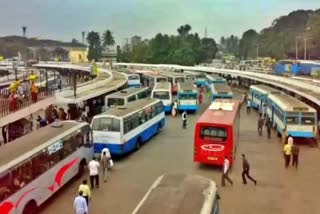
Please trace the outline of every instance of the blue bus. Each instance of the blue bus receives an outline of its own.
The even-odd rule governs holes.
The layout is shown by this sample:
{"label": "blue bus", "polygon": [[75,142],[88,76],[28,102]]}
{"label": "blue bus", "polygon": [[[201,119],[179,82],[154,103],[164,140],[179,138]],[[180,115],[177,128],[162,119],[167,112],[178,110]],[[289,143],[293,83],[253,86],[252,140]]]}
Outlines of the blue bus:
{"label": "blue bus", "polygon": [[292,137],[315,138],[317,137],[318,128],[317,119],[317,113],[315,109],[311,107],[299,100],[293,97],[286,94],[272,94],[267,96],[267,114],[273,123],[277,130],[279,135],[284,135],[286,136],[291,135]]}
{"label": "blue bus", "polygon": [[202,72],[188,71],[184,72],[187,74],[192,74],[194,77],[194,82],[198,88],[199,87],[200,87],[207,84],[207,77],[206,73]]}
{"label": "blue bus", "polygon": [[150,92],[150,88],[148,87],[144,87],[140,88],[130,87],[132,88],[127,88],[117,92],[115,92],[106,96],[105,97],[105,105],[109,108],[117,107],[118,106],[122,106],[130,102],[137,101],[135,100],[143,99],[149,96]]}
{"label": "blue bus", "polygon": [[221,77],[217,74],[207,74],[206,81],[206,85],[209,91],[211,89],[211,85],[217,83],[227,83],[227,81],[222,77]]}
{"label": "blue bus", "polygon": [[178,110],[189,110],[196,111],[198,108],[198,91],[195,85],[190,81],[185,81],[187,82],[179,83],[178,84],[177,98],[178,102]]}
{"label": "blue bus", "polygon": [[210,100],[212,103],[215,99],[220,98],[228,98],[232,99],[233,97],[233,93],[230,87],[225,83],[213,83],[215,84],[211,84],[210,91]]}
{"label": "blue bus", "polygon": [[250,99],[251,103],[251,107],[255,108],[259,111],[261,112],[262,111],[262,107],[266,105],[267,101],[267,97],[270,93],[271,94],[281,93],[281,91],[271,87],[264,85],[251,85],[248,92],[248,99]]}
{"label": "blue bus", "polygon": [[109,110],[104,113],[94,116],[91,123],[93,134],[94,149],[95,153],[100,153],[104,148],[108,148],[111,154],[121,155],[129,152],[135,149],[139,149],[142,144],[161,130],[165,125],[165,116],[163,103],[160,99],[146,98],[129,103],[124,106],[120,106]]}

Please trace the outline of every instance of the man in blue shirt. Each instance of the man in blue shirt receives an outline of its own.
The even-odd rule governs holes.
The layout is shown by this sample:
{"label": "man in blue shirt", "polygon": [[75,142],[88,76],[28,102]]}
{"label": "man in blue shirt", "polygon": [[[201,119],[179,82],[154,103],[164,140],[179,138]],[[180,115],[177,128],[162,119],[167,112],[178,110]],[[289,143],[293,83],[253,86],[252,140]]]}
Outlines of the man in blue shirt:
{"label": "man in blue shirt", "polygon": [[74,206],[75,214],[88,214],[88,208],[86,200],[83,196],[83,192],[81,191],[79,191],[79,195],[75,198],[74,202]]}

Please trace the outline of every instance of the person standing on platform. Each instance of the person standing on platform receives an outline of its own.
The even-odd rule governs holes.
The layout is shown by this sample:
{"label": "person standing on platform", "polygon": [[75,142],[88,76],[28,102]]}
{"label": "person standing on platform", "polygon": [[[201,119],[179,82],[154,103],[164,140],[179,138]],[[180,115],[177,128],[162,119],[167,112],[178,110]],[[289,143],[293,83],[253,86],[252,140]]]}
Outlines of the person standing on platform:
{"label": "person standing on platform", "polygon": [[243,169],[242,174],[243,184],[247,184],[246,177],[252,181],[256,186],[257,181],[251,177],[249,173],[250,169],[250,166],[248,161],[245,156],[245,154],[242,154],[243,165]]}
{"label": "person standing on platform", "polygon": [[270,139],[271,138],[271,134],[272,124],[270,118],[268,118],[267,121],[266,125],[268,138]]}
{"label": "person standing on platform", "polygon": [[200,92],[198,96],[198,100],[199,104],[202,104],[203,94],[204,93],[200,91]]}
{"label": "person standing on platform", "polygon": [[184,129],[186,128],[187,124],[187,113],[185,109],[184,112],[182,114],[182,125]]}
{"label": "person standing on platform", "polygon": [[176,99],[173,104],[172,111],[172,116],[174,116],[174,118],[177,114],[178,103]]}
{"label": "person standing on platform", "polygon": [[99,169],[100,165],[99,162],[97,162],[95,157],[92,157],[94,158],[90,161],[88,165],[90,178],[91,189],[94,189],[95,185],[98,189],[99,187]]}
{"label": "person standing on platform", "polygon": [[289,135],[287,141],[287,142],[292,148],[293,144],[293,139],[291,135]]}
{"label": "person standing on platform", "polygon": [[292,149],[292,166],[296,166],[294,167],[298,168],[299,158],[299,154],[300,150],[298,146],[295,144],[293,144]]}
{"label": "person standing on platform", "polygon": [[37,102],[37,98],[39,90],[37,86],[35,85],[34,81],[32,81],[30,89],[31,93],[32,100],[34,103]]}
{"label": "person standing on platform", "polygon": [[229,171],[230,163],[226,155],[224,158],[223,170],[222,175],[222,186],[225,186],[225,179],[232,185],[233,185],[233,181],[230,179],[228,175]]}
{"label": "person standing on platform", "polygon": [[258,120],[258,132],[261,137],[262,135],[262,131],[264,123],[264,120],[261,113],[260,114],[260,118]]}
{"label": "person standing on platform", "polygon": [[249,99],[246,101],[247,113],[250,113],[251,107],[251,100]]}
{"label": "person standing on platform", "polygon": [[80,184],[79,189],[78,191],[83,193],[83,195],[82,195],[85,199],[87,203],[87,206],[89,206],[89,199],[91,199],[91,194],[89,185],[87,183],[87,179],[84,179],[82,182],[82,184]]}
{"label": "person standing on platform", "polygon": [[88,214],[88,208],[87,203],[84,197],[83,196],[83,192],[81,191],[79,191],[79,195],[75,198],[74,202],[74,206],[75,214]]}
{"label": "person standing on platform", "polygon": [[285,166],[287,169],[290,163],[291,154],[292,148],[289,144],[290,143],[286,143],[283,149],[284,152]]}

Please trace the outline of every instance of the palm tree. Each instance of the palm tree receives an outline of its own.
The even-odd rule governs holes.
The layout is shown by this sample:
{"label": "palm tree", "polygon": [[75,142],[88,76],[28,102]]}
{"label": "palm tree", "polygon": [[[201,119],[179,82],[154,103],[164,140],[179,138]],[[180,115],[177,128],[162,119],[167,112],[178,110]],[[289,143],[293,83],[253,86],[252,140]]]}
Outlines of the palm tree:
{"label": "palm tree", "polygon": [[104,33],[102,38],[103,42],[103,46],[113,46],[115,45],[115,41],[111,31],[110,30],[106,30]]}
{"label": "palm tree", "polygon": [[180,36],[184,36],[188,34],[189,32],[189,30],[190,32],[192,28],[191,27],[189,24],[185,24],[185,25],[180,26],[177,30]]}

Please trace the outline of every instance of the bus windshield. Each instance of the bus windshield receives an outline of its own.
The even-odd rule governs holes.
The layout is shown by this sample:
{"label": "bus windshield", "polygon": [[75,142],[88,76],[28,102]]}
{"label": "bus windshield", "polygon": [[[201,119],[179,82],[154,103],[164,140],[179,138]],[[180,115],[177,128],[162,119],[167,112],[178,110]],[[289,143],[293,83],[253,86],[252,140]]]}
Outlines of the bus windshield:
{"label": "bus windshield", "polygon": [[127,79],[132,80],[139,80],[139,76],[137,75],[131,75],[127,77],[129,78]]}
{"label": "bus windshield", "polygon": [[92,122],[92,130],[95,131],[102,131],[119,132],[120,130],[120,121],[119,119],[104,117],[100,117],[102,118],[95,118]]}
{"label": "bus windshield", "polygon": [[225,142],[227,138],[227,132],[226,128],[218,127],[206,126],[202,126],[200,129],[200,138],[204,140],[210,140],[216,142]]}
{"label": "bus windshield", "polygon": [[196,100],[197,98],[197,94],[179,94],[179,99],[182,100]]}
{"label": "bus windshield", "polygon": [[197,73],[196,78],[205,79],[206,77],[206,75],[204,74],[198,74]]}
{"label": "bus windshield", "polygon": [[155,91],[153,94],[153,98],[164,100],[166,100],[170,99],[170,95],[169,92],[165,91]]}
{"label": "bus windshield", "polygon": [[159,77],[158,76],[156,81],[159,82],[165,82],[166,80],[166,78]]}
{"label": "bus windshield", "polygon": [[122,98],[108,98],[107,103],[108,106],[111,107],[122,106],[126,103],[124,103],[124,99]]}
{"label": "bus windshield", "polygon": [[184,82],[184,78],[182,77],[176,77],[175,79],[175,83]]}

